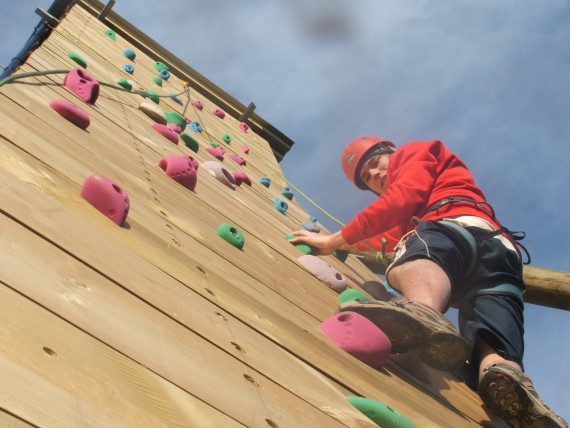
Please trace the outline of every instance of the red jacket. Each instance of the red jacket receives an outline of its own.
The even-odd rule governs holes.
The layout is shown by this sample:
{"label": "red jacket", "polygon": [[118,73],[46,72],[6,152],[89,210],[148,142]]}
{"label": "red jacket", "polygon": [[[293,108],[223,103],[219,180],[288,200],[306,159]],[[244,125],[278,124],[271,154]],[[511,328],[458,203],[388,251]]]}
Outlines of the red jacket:
{"label": "red jacket", "polygon": [[371,250],[360,241],[364,240],[377,250],[381,250],[381,237],[387,238],[386,251],[392,251],[402,236],[416,227],[411,221],[415,217],[421,220],[435,220],[447,217],[466,215],[478,216],[487,220],[499,228],[496,220],[483,209],[478,209],[474,204],[467,202],[456,202],[445,205],[435,211],[425,214],[429,207],[441,200],[450,196],[459,196],[468,197],[478,201],[485,201],[485,194],[475,183],[471,174],[461,159],[446,148],[440,140],[428,142],[419,141],[406,144],[397,149],[390,159],[387,175],[388,186],[386,192],[360,212],[352,221],[342,228],[341,232],[345,240],[351,245],[357,243],[359,248],[364,251]]}

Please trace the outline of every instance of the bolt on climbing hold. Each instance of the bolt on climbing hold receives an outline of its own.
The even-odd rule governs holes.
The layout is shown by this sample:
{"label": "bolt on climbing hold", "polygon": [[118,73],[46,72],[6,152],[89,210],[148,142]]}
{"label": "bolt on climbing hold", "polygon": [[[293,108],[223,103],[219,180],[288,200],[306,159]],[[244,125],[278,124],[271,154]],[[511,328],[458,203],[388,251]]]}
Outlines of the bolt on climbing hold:
{"label": "bolt on climbing hold", "polygon": [[123,68],[124,71],[130,74],[133,74],[134,72],[134,66],[131,64],[123,64],[122,68]]}
{"label": "bolt on climbing hold", "polygon": [[138,109],[140,110],[155,122],[165,125],[167,124],[167,119],[165,114],[160,107],[155,104],[146,102],[142,102],[138,105]]}
{"label": "bolt on climbing hold", "polygon": [[159,163],[159,167],[171,178],[190,190],[194,191],[197,181],[197,170],[199,165],[198,160],[187,154],[181,156],[171,155],[163,157]]}
{"label": "bolt on climbing hold", "polygon": [[218,108],[214,108],[212,112],[213,112],[213,114],[222,119],[226,118],[225,117],[225,113],[222,109]]}
{"label": "bolt on climbing hold", "polygon": [[353,396],[347,397],[347,401],[378,425],[384,428],[415,428],[415,425],[401,413],[389,406],[383,403],[362,397]]}
{"label": "bolt on climbing hold", "polygon": [[168,123],[167,126],[170,129],[174,131],[178,134],[179,134],[182,132],[182,128],[177,124],[173,123]]}
{"label": "bolt on climbing hold", "polygon": [[154,83],[159,86],[162,87],[162,78],[160,76],[154,75],[151,78]]}
{"label": "bolt on climbing hold", "polygon": [[356,301],[361,302],[368,301],[369,299],[366,295],[359,290],[351,288],[348,288],[340,294],[339,294],[338,298],[340,302]]}
{"label": "bolt on climbing hold", "polygon": [[116,41],[116,34],[114,30],[110,29],[106,29],[104,32],[104,34],[108,36],[108,37],[114,41]]}
{"label": "bolt on climbing hold", "polygon": [[301,225],[302,228],[308,231],[315,233],[320,233],[321,229],[318,225],[316,225],[313,223],[305,223]]}
{"label": "bolt on climbing hold", "polygon": [[320,258],[312,255],[303,255],[298,260],[301,265],[322,282],[338,293],[340,293],[346,289],[348,285],[346,278],[336,269]]}
{"label": "bolt on climbing hold", "polygon": [[228,154],[228,157],[238,164],[238,165],[243,166],[246,164],[246,161],[240,156],[236,154]]}
{"label": "bolt on climbing hold", "polygon": [[249,186],[253,185],[252,184],[251,180],[245,172],[241,171],[234,171],[233,174],[234,178],[236,182],[237,186],[239,186],[243,183],[247,184]]}
{"label": "bolt on climbing hold", "polygon": [[208,146],[204,149],[213,156],[220,160],[223,160],[224,158],[225,151],[224,150],[221,146],[215,147]]}
{"label": "bolt on climbing hold", "polygon": [[74,52],[70,52],[69,54],[68,52],[68,57],[83,68],[87,68],[87,63],[85,59],[78,54]]}
{"label": "bolt on climbing hold", "polygon": [[100,92],[100,83],[83,70],[79,68],[76,68],[69,71],[66,75],[63,81],[64,85],[85,102],[89,104],[95,104]]}
{"label": "bolt on climbing hold", "polygon": [[288,209],[288,205],[287,202],[284,201],[277,197],[273,197],[272,200],[274,202],[274,206],[277,210],[283,214],[286,214]]}
{"label": "bolt on climbing hold", "polygon": [[168,111],[170,112],[165,112],[165,116],[167,120],[168,123],[173,123],[179,126],[183,130],[184,130],[187,124],[186,118],[177,112],[173,111]]}
{"label": "bolt on climbing hold", "polygon": [[[391,342],[384,332],[371,321],[356,312],[345,311],[336,314],[323,322],[320,327],[321,332],[338,345],[343,350],[363,362],[375,368],[381,368],[386,362],[391,352],[392,348]],[[387,425],[381,424],[382,428]]]}
{"label": "bolt on climbing hold", "polygon": [[199,133],[203,131],[203,129],[202,125],[198,122],[193,121],[188,125],[194,132]]}
{"label": "bolt on climbing hold", "polygon": [[245,133],[246,132],[249,130],[249,126],[248,124],[244,122],[240,122],[238,126],[238,127],[241,131]]}
{"label": "bolt on climbing hold", "polygon": [[282,189],[281,194],[282,195],[287,198],[287,199],[292,200],[293,196],[293,194],[291,190],[288,186],[286,186]]}
{"label": "bolt on climbing hold", "polygon": [[208,144],[212,147],[215,148],[220,146],[219,143],[218,143],[214,141],[210,141]]}
{"label": "bolt on climbing hold", "polygon": [[168,80],[169,79],[171,74],[170,73],[169,71],[165,69],[166,70],[161,70],[159,73],[160,77],[164,80]]}
{"label": "bolt on climbing hold", "polygon": [[81,197],[82,197],[116,224],[120,226],[123,224],[127,217],[130,206],[129,198],[126,192],[116,183],[110,179],[100,174],[94,174],[89,176],[85,179],[80,192]]}
{"label": "bolt on climbing hold", "polygon": [[263,177],[259,178],[259,183],[268,188],[270,187],[270,183],[271,181],[269,177]]}
{"label": "bolt on climbing hold", "polygon": [[90,124],[90,119],[89,115],[78,107],[66,100],[62,99],[56,99],[49,104],[51,108],[61,115],[63,117],[80,128],[85,130]]}
{"label": "bolt on climbing hold", "polygon": [[185,145],[193,151],[197,153],[199,150],[199,145],[198,141],[188,134],[184,132],[180,134],[180,137],[183,141]]}
{"label": "bolt on climbing hold", "polygon": [[[315,248],[303,242],[299,242],[299,243],[292,244],[298,249],[305,254],[311,254],[315,249]],[[297,238],[293,235],[288,234],[283,236],[286,240],[290,240],[295,238]]]}
{"label": "bolt on climbing hold", "polygon": [[125,89],[130,90],[128,91],[132,90],[132,85],[128,80],[124,78],[120,78],[117,83],[117,84]]}
{"label": "bolt on climbing hold", "polygon": [[230,224],[226,223],[222,223],[216,230],[216,234],[238,249],[242,249],[245,243],[244,237],[240,231],[234,226]]}
{"label": "bolt on climbing hold", "polygon": [[153,90],[147,90],[146,92],[146,96],[152,101],[156,104],[159,104],[160,102],[160,97],[159,97],[157,92]]}
{"label": "bolt on climbing hold", "polygon": [[164,70],[168,71],[168,67],[163,63],[159,61],[158,61],[154,63],[153,66],[156,70],[160,72]]}
{"label": "bolt on climbing hold", "polygon": [[184,102],[173,93],[175,92],[170,91],[168,95],[169,95],[170,98],[178,104],[182,106],[184,106]]}
{"label": "bolt on climbing hold", "polygon": [[135,60],[136,56],[136,55],[135,51],[131,48],[128,48],[128,47],[123,50],[123,55],[132,61]]}
{"label": "bolt on climbing hold", "polygon": [[192,100],[191,103],[193,106],[199,110],[203,110],[203,104],[198,100]]}
{"label": "bolt on climbing hold", "polygon": [[178,145],[178,140],[179,138],[177,133],[171,129],[164,125],[159,123],[155,123],[151,125],[153,129],[154,129],[174,144]]}
{"label": "bolt on climbing hold", "polygon": [[226,143],[228,144],[231,143],[231,138],[230,134],[226,133],[225,132],[222,136],[222,140]]}
{"label": "bolt on climbing hold", "polygon": [[234,177],[220,162],[214,161],[207,161],[203,162],[201,166],[217,179],[225,185],[235,191],[236,186],[236,182]]}
{"label": "bolt on climbing hold", "polygon": [[309,219],[310,221],[314,223],[318,222],[317,221],[317,218],[315,216],[311,215],[310,214]]}

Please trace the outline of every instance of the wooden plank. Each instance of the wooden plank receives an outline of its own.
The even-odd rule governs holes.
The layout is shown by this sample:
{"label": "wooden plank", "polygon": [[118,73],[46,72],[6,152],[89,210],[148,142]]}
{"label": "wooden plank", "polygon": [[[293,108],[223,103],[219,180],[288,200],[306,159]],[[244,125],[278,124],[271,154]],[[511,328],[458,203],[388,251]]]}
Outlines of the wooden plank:
{"label": "wooden plank", "polygon": [[25,421],[2,409],[0,409],[0,426],[7,428],[31,428],[35,426]]}

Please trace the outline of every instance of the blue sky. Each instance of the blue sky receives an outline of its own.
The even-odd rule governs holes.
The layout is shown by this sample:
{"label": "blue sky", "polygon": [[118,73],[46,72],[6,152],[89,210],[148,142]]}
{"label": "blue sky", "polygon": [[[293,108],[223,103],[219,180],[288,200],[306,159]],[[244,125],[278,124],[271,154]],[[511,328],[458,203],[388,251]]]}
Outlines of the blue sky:
{"label": "blue sky", "polygon": [[[501,2],[486,0],[412,0],[405,2],[394,0],[288,0],[212,1],[168,0],[157,2],[118,0],[113,9],[244,104],[255,102],[257,113],[296,142],[282,164],[286,177],[325,209],[345,223],[372,199],[373,195],[353,189],[340,170],[340,154],[346,142],[361,135],[377,135],[400,144],[413,140],[441,139],[467,163],[504,225],[528,233],[524,243],[531,252],[534,266],[570,272],[570,236],[567,223],[569,206],[567,191],[570,180],[570,6],[569,0],[505,0]],[[526,367],[544,401],[570,421],[570,364],[570,312],[526,305]],[[33,13],[36,7],[48,8],[52,1],[0,1],[0,63],[6,65],[19,50],[40,18]],[[323,214],[305,204],[329,229],[338,229]]]}

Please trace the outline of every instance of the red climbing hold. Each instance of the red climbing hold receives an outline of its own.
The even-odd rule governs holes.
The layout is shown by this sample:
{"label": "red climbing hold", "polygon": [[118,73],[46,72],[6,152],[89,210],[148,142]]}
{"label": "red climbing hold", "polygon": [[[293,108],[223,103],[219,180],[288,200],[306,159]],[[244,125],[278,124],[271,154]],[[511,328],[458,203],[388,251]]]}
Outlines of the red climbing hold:
{"label": "red climbing hold", "polygon": [[213,114],[222,119],[226,118],[225,117],[225,113],[222,109],[218,108],[214,108],[212,112],[213,112]]}
{"label": "red climbing hold", "polygon": [[224,150],[221,146],[216,147],[206,146],[205,150],[213,156],[220,160],[223,160],[224,158],[225,151]]}
{"label": "red climbing hold", "polygon": [[182,129],[180,125],[173,123],[169,123],[168,122],[167,127],[178,134],[180,134],[182,131]]}
{"label": "red climbing hold", "polygon": [[363,362],[373,367],[378,368],[382,367],[386,362],[391,352],[392,346],[390,340],[383,331],[372,322],[363,316],[354,312],[346,311],[337,314],[326,320],[320,326],[321,331],[341,348],[346,352]]}
{"label": "red climbing hold", "polygon": [[245,159],[237,155],[233,154],[228,154],[228,157],[241,166],[245,165],[246,163]]}
{"label": "red climbing hold", "polygon": [[197,173],[196,171],[199,165],[197,160],[188,154],[185,154],[180,156],[174,155],[165,156],[160,160],[159,165],[160,168],[165,171],[168,176],[185,187],[193,191],[195,189],[197,181]]}
{"label": "red climbing hold", "polygon": [[179,140],[178,134],[167,126],[162,124],[156,123],[150,125],[158,132],[175,144],[178,144],[178,138]]}
{"label": "red climbing hold", "polygon": [[85,179],[79,194],[92,205],[120,227],[123,224],[127,217],[130,205],[128,196],[124,190],[117,184],[110,179],[100,174],[93,174]]}
{"label": "red climbing hold", "polygon": [[64,99],[56,99],[49,104],[52,109],[53,109],[62,116],[77,126],[83,129],[87,129],[90,124],[90,118],[88,114],[84,111],[70,102]]}
{"label": "red climbing hold", "polygon": [[249,130],[249,126],[248,124],[244,122],[240,122],[239,125],[239,129],[243,132],[245,133],[246,132]]}
{"label": "red climbing hold", "polygon": [[232,173],[237,185],[239,186],[243,183],[247,184],[249,186],[253,185],[252,184],[251,180],[245,172],[241,171],[235,171]]}
{"label": "red climbing hold", "polygon": [[81,99],[85,102],[94,105],[99,95],[100,86],[99,82],[83,70],[79,68],[75,68],[68,72],[63,81],[64,85],[77,95]]}
{"label": "red climbing hold", "polygon": [[242,151],[246,154],[250,153],[249,152],[249,148],[244,144],[243,143],[240,147]]}
{"label": "red climbing hold", "polygon": [[203,108],[203,104],[198,100],[194,100],[190,102],[193,106],[199,110],[202,110]]}

